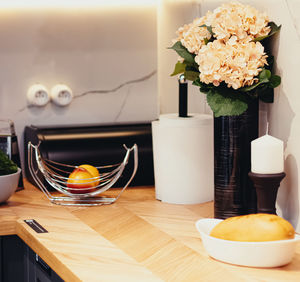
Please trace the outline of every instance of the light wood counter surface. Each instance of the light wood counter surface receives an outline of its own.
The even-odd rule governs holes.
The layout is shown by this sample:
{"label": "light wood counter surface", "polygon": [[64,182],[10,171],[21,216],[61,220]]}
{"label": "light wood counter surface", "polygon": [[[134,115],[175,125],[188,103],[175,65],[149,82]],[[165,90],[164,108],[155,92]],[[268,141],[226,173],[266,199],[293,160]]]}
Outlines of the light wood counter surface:
{"label": "light wood counter surface", "polygon": [[[196,205],[178,205],[162,203],[155,199],[154,189],[150,187],[128,188],[115,204],[95,207],[65,207],[51,204],[39,190],[26,182],[25,189],[14,194],[6,204],[0,205],[0,235],[7,235],[16,234],[56,271],[58,275],[66,281],[223,281],[300,281],[300,245],[299,243],[293,261],[288,265],[278,268],[263,269],[235,266],[217,261],[209,257],[204,249],[198,232],[195,227],[195,222],[200,218],[213,216],[213,202]],[[24,223],[23,219],[35,219],[50,233],[37,233]],[[111,189],[105,194],[114,194],[115,190]]]}

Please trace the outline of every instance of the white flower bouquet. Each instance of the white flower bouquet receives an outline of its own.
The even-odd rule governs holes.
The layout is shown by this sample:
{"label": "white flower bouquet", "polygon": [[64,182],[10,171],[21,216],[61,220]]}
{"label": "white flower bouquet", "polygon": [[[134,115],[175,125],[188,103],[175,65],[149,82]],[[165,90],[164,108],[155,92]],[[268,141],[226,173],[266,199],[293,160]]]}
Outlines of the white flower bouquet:
{"label": "white flower bouquet", "polygon": [[180,58],[176,65],[172,75],[184,74],[187,79],[193,81],[193,85],[200,87],[200,92],[207,94],[208,103],[214,113],[215,117],[239,115],[247,110],[249,102],[254,99],[260,99],[265,102],[273,103],[274,93],[274,88],[280,85],[281,78],[271,72],[275,60],[268,50],[268,39],[279,31],[281,27],[269,21],[267,15],[248,5],[244,5],[238,2],[231,2],[221,6],[212,12],[208,11],[205,16],[196,19],[191,23],[177,29],[177,37],[174,41],[174,45],[169,48],[176,51]]}

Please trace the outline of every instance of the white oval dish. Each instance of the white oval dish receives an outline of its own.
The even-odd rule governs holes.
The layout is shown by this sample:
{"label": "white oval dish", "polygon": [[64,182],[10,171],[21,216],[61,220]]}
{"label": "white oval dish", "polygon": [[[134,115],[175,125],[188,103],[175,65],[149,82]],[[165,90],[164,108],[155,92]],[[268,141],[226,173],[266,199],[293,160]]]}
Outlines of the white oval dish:
{"label": "white oval dish", "polygon": [[292,260],[295,250],[296,245],[300,240],[300,236],[296,234],[294,239],[262,242],[246,242],[232,241],[220,239],[210,236],[210,232],[215,225],[222,221],[221,219],[217,219],[205,218],[206,219],[201,219],[196,222],[196,227],[200,234],[204,247],[209,255],[214,258],[221,261],[237,265],[255,267],[278,267],[287,264]]}

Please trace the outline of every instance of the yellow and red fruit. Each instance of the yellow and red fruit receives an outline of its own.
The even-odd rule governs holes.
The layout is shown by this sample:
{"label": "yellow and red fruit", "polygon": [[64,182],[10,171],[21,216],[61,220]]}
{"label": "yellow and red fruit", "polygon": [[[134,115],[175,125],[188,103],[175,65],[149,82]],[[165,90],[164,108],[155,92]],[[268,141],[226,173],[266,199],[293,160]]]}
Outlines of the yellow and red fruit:
{"label": "yellow and red fruit", "polygon": [[79,168],[83,168],[85,169],[91,174],[93,178],[96,178],[92,180],[95,182],[94,183],[94,187],[95,186],[99,185],[100,181],[100,176],[99,172],[97,168],[91,165],[85,164],[81,165],[80,164]]}
{"label": "yellow and red fruit", "polygon": [[93,179],[94,176],[86,169],[81,167],[78,167],[70,174],[67,183],[67,188],[73,188],[68,191],[75,194],[82,194],[91,192],[95,190],[96,189],[85,189],[88,188],[93,188],[98,185],[95,185],[95,181]]}

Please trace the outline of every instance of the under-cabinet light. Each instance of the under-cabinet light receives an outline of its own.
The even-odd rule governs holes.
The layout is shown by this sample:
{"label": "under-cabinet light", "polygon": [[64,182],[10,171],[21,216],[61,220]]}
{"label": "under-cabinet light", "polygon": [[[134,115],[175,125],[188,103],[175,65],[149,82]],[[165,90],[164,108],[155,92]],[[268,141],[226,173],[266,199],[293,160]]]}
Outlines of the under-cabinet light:
{"label": "under-cabinet light", "polygon": [[8,8],[9,9],[28,9],[51,8],[79,8],[100,7],[127,7],[154,6],[157,4],[157,0],[25,0],[27,1],[21,0],[0,0],[0,9]]}

